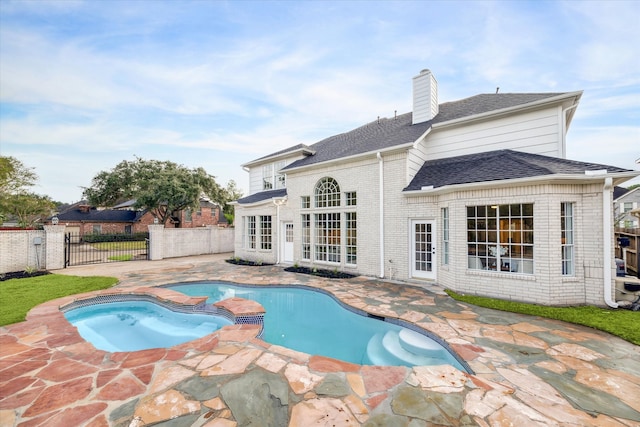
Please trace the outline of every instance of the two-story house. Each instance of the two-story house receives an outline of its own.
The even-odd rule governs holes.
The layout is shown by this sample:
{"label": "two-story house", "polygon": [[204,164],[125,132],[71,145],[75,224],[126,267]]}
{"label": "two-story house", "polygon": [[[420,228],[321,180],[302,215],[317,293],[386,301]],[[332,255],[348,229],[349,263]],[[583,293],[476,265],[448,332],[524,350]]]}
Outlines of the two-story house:
{"label": "two-story house", "polygon": [[436,78],[428,69],[413,78],[413,111],[389,118],[380,118],[351,131],[335,135],[308,146],[301,144],[242,165],[249,173],[250,195],[235,202],[236,233],[235,257],[271,263],[291,263],[415,283],[433,281],[458,292],[550,305],[582,304],[615,305],[612,287],[614,274],[612,195],[613,186],[639,175],[638,171],[565,159],[566,135],[583,92],[482,94],[453,102],[439,103]]}
{"label": "two-story house", "polygon": [[631,212],[640,208],[640,187],[637,187],[630,190],[618,187],[616,193],[614,190],[614,213],[617,227],[622,228],[631,229],[640,227],[640,222],[637,216],[633,216]]}

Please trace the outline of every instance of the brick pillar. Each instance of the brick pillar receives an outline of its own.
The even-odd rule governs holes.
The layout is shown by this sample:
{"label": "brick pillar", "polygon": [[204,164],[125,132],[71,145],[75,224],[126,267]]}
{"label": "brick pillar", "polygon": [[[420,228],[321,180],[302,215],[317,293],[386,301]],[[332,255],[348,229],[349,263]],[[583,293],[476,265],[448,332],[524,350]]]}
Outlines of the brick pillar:
{"label": "brick pillar", "polygon": [[44,225],[45,235],[45,263],[44,267],[48,270],[52,270],[64,268],[64,237],[65,225]]}
{"label": "brick pillar", "polygon": [[160,224],[154,224],[148,226],[149,234],[149,260],[159,260],[163,259],[164,245],[164,225]]}

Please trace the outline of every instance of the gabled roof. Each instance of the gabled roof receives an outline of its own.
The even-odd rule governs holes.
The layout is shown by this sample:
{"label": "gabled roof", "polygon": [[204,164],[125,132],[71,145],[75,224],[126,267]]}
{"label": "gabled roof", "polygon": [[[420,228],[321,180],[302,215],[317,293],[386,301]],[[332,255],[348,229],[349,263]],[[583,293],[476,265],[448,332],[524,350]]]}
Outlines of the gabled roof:
{"label": "gabled roof", "polygon": [[281,198],[287,195],[287,189],[277,189],[275,190],[270,190],[257,193],[248,196],[237,200],[236,203],[241,204],[250,204],[272,199],[275,198]]}
{"label": "gabled roof", "polygon": [[631,196],[636,192],[640,191],[640,187],[636,187],[632,189],[630,189],[622,187],[614,187],[613,199],[614,201],[618,201],[618,199],[627,199],[628,197],[632,197],[632,201],[636,200],[635,195]]}
{"label": "gabled roof", "polygon": [[625,172],[633,172],[633,171],[613,166],[569,160],[553,157],[510,150],[497,150],[493,151],[428,161],[425,162],[412,181],[403,191],[415,191],[431,186],[435,188],[452,185],[535,177],[547,175],[562,174],[573,174],[585,176],[585,171],[596,171],[606,169],[608,173]]}
{"label": "gabled roof", "polygon": [[61,213],[57,216],[60,222],[136,222],[148,211],[117,210],[111,209],[100,210],[92,209],[87,212],[84,212],[79,209],[74,209]]}
{"label": "gabled roof", "polygon": [[298,144],[296,145],[262,157],[244,164],[241,166],[246,167],[261,163],[267,161],[272,161],[278,158],[287,157],[293,155],[291,154],[300,153],[304,155],[312,155],[316,153],[306,144]]}
{"label": "gabled roof", "polygon": [[[393,118],[381,118],[351,131],[327,138],[309,146],[316,153],[292,163],[284,168],[284,171],[296,168],[366,153],[388,149],[405,144],[412,144],[434,125],[442,125],[459,120],[493,112],[507,111],[517,107],[523,107],[546,101],[552,101],[555,97],[559,100],[572,96],[579,96],[580,92],[569,92],[565,93],[518,93],[482,94],[456,101],[439,104],[439,112],[432,120],[412,125],[412,113],[406,113]],[[265,157],[273,157],[276,153]]]}
{"label": "gabled roof", "polygon": [[624,187],[616,186],[615,186],[613,190],[613,197],[614,201],[625,194],[630,191],[630,190]]}

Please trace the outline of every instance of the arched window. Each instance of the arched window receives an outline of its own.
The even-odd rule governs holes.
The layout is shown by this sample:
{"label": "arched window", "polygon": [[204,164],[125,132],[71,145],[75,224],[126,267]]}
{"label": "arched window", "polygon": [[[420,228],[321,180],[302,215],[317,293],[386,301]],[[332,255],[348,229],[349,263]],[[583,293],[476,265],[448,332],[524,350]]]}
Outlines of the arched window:
{"label": "arched window", "polygon": [[315,207],[319,208],[326,207],[339,207],[341,194],[339,185],[333,178],[325,177],[318,181],[315,187]]}

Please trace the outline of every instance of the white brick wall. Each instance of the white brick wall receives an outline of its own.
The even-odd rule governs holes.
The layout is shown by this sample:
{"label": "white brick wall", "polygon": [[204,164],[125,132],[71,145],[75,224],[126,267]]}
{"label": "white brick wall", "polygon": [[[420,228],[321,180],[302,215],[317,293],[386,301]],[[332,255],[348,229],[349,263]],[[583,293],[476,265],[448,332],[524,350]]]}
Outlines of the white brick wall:
{"label": "white brick wall", "polygon": [[[406,167],[407,153],[384,155],[384,277],[398,280],[416,280],[411,276],[410,255],[411,239],[410,226],[412,219],[433,220],[438,237],[436,252],[437,256],[437,282],[458,292],[550,305],[590,304],[603,305],[602,235],[602,185],[551,184],[463,191],[431,196],[405,197],[401,191],[407,184]],[[320,268],[334,268],[369,276],[378,276],[380,272],[379,164],[375,156],[366,159],[318,169],[297,171],[289,174],[287,182],[288,201],[280,210],[280,222],[290,221],[294,222],[294,262],[303,265],[314,265]],[[534,203],[534,250],[535,266],[534,275],[468,270],[467,253],[466,206],[474,205],[515,204],[513,203]],[[319,179],[328,176],[334,178],[340,186],[341,192],[357,191],[358,249],[358,261],[355,269],[344,263],[344,253],[340,264],[311,262],[301,260],[301,196],[310,196],[313,204],[314,188]],[[242,248],[242,216],[255,215],[259,226],[258,215],[273,215],[274,234],[276,228],[276,208],[270,203],[252,207],[236,206],[236,219],[238,226],[235,241],[235,255],[241,258],[271,263],[276,262],[279,239],[274,235],[272,251],[250,250]],[[575,202],[575,277],[562,277],[561,254],[560,208],[562,202]],[[450,265],[441,265],[440,231],[442,207],[448,207],[450,219]],[[313,224],[313,214],[321,210],[308,209]],[[615,276],[615,267],[611,259],[612,276]],[[343,205],[338,211],[344,212],[347,208]]]}
{"label": "white brick wall", "polygon": [[[235,221],[236,227],[234,251],[234,256],[246,260],[268,264],[273,264],[277,262],[277,256],[279,248],[279,236],[277,235],[278,213],[276,206],[270,200],[262,204],[256,206],[248,207],[240,205],[235,205]],[[256,249],[243,248],[243,237],[245,233],[243,216],[256,216]],[[264,250],[260,248],[260,239],[261,231],[260,216],[272,216],[272,250]],[[290,213],[286,212],[287,216],[280,216],[280,221],[290,218]],[[288,210],[281,207],[279,211],[282,213]],[[288,204],[290,205],[291,202],[290,198]]]}
{"label": "white brick wall", "polygon": [[[18,230],[14,231],[0,231],[0,273],[23,271],[29,268],[36,268],[39,262],[41,268],[45,268],[45,233],[41,230]],[[39,246],[34,245],[34,240],[37,236],[42,240],[43,244]]]}

